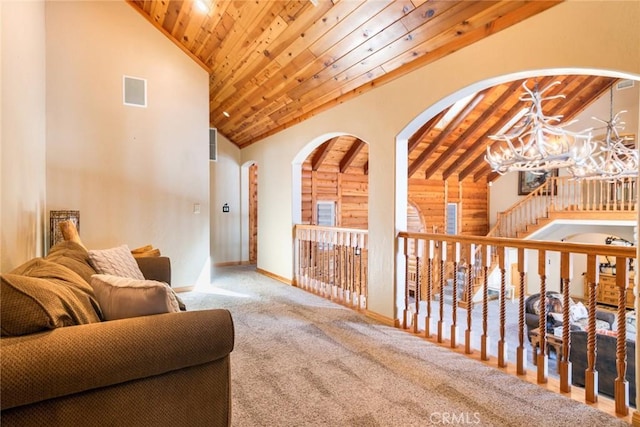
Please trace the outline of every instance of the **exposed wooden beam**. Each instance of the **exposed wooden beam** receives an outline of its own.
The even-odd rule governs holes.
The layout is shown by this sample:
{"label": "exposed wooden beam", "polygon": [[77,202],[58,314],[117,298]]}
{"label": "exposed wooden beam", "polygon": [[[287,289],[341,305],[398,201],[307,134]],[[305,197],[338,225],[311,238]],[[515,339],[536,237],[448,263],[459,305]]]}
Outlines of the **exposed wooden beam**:
{"label": "exposed wooden beam", "polygon": [[338,139],[338,136],[326,142],[326,143],[319,147],[318,151],[312,160],[312,170],[317,171],[326,157],[327,156]]}
{"label": "exposed wooden beam", "polygon": [[[434,161],[425,172],[425,179],[429,179],[434,173],[438,171],[443,164],[460,149],[473,134],[478,129],[487,122],[504,102],[509,98],[514,95],[519,85],[518,80],[509,85],[496,101],[492,102],[490,106],[486,109],[479,118],[472,123],[458,139],[458,140],[451,144],[449,148]],[[457,158],[454,166],[460,163]],[[443,175],[443,179],[449,178]]]}
{"label": "exposed wooden beam", "polygon": [[465,106],[463,110],[458,113],[443,130],[413,162],[409,167],[408,176],[411,177],[428,159],[439,147],[446,139],[461,123],[466,117],[482,100],[489,89],[485,89],[474,96],[474,98]]}
{"label": "exposed wooden beam", "polygon": [[360,139],[356,139],[340,162],[340,173],[345,173],[346,169],[350,166],[353,161],[365,145],[366,143]]}
{"label": "exposed wooden beam", "polygon": [[[508,100],[516,95],[517,91],[521,84],[521,80],[519,80],[511,83],[507,89],[485,112],[477,122],[479,125],[483,125],[487,122],[489,118],[493,118],[493,114],[501,108]],[[487,133],[486,133],[477,139],[457,158],[455,163],[448,167],[442,174],[443,180],[448,179],[452,174],[458,170],[461,165],[483,146]],[[466,135],[466,132],[461,139],[461,143],[464,143],[466,138],[469,138],[472,134]]]}
{"label": "exposed wooden beam", "polygon": [[[465,160],[474,155],[477,157],[459,173],[458,179],[462,180],[471,174],[482,164],[486,161],[484,160],[486,149],[485,145],[488,137],[494,134],[502,128],[516,114],[523,108],[523,104],[516,102],[516,104],[505,114],[489,129],[482,135],[474,145],[474,150],[468,150],[462,155],[460,157],[454,166],[458,167]],[[545,85],[552,81],[555,77],[544,77],[538,84]],[[483,150],[478,154],[480,147]]]}
{"label": "exposed wooden beam", "polygon": [[449,107],[436,114],[433,118],[428,121],[417,131],[409,138],[408,143],[408,153],[415,149],[423,138],[427,135],[446,113],[451,107]]}
{"label": "exposed wooden beam", "polygon": [[368,175],[369,167],[369,162],[367,161],[364,165],[363,167],[364,171],[364,175]]}

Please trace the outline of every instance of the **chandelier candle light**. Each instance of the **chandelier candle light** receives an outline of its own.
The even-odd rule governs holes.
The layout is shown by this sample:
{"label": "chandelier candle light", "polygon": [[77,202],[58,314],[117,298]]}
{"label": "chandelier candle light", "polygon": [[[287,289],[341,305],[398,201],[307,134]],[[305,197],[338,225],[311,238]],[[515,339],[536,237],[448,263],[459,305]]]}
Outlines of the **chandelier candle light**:
{"label": "chandelier candle light", "polygon": [[542,172],[563,167],[567,168],[583,166],[594,152],[596,146],[591,140],[591,128],[577,133],[564,128],[576,121],[560,125],[561,115],[551,116],[546,116],[542,109],[542,102],[565,97],[564,95],[544,96],[552,87],[561,83],[557,81],[540,90],[536,87],[532,90],[528,88],[526,80],[522,85],[525,91],[519,101],[529,102],[530,106],[526,110],[523,123],[515,127],[513,133],[494,135],[488,137],[498,142],[495,146],[487,147],[487,153],[484,159],[491,165],[492,170],[501,174],[512,171],[519,171]]}

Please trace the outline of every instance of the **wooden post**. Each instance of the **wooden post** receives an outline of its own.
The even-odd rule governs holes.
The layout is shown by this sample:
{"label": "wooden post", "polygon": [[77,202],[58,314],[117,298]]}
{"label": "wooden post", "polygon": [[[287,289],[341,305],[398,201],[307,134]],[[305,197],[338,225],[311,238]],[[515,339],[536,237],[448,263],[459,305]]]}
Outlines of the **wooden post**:
{"label": "wooden post", "polygon": [[414,333],[419,333],[418,324],[419,310],[421,290],[420,281],[421,281],[420,272],[421,268],[420,267],[420,250],[419,239],[415,237],[414,242],[414,250],[416,261],[416,276],[415,291],[414,295],[415,299],[415,312],[413,313],[412,326]]}
{"label": "wooden post", "polygon": [[506,301],[506,279],[505,256],[505,248],[501,246],[497,248],[498,254],[498,261],[501,277],[499,305],[499,330],[498,353],[498,367],[507,367],[507,344],[505,338],[506,309],[505,305]]}
{"label": "wooden post", "polygon": [[518,262],[517,262],[520,280],[519,283],[519,310],[518,333],[517,362],[517,375],[526,375],[527,361],[524,344],[525,334],[525,273],[525,252],[523,248],[519,248],[518,251]]}
{"label": "wooden post", "polygon": [[587,367],[585,371],[585,400],[590,403],[594,403],[598,401],[598,373],[595,368],[597,354],[596,341],[596,296],[599,268],[596,267],[597,259],[595,254],[589,254],[587,257],[587,262],[586,283],[589,288],[588,293],[588,311],[589,315],[588,319],[587,336]]}
{"label": "wooden post", "polygon": [[403,239],[404,243],[405,267],[405,279],[404,300],[403,321],[402,326],[403,330],[408,328],[409,304],[409,292],[408,287],[409,265],[408,240],[409,239],[405,238]]}
{"label": "wooden post", "polygon": [[489,353],[488,351],[490,343],[490,338],[488,335],[488,326],[487,322],[488,316],[488,278],[489,268],[491,264],[491,248],[487,245],[483,245],[483,262],[484,276],[483,291],[482,322],[483,332],[481,338],[481,360],[489,360]]}
{"label": "wooden post", "polygon": [[626,379],[627,363],[626,340],[626,299],[627,275],[628,262],[626,258],[622,257],[616,257],[616,284],[618,291],[617,335],[616,360],[616,364],[617,376],[614,382],[614,395],[615,399],[616,413],[622,415],[628,415],[629,411],[629,385]]}
{"label": "wooden post", "polygon": [[430,240],[428,245],[427,262],[427,281],[426,300],[427,308],[426,306],[425,329],[425,337],[429,338],[431,337],[432,323],[432,316],[431,303],[432,299],[433,279],[433,260],[435,251],[434,250],[434,241]]}
{"label": "wooden post", "polygon": [[466,277],[467,283],[466,287],[467,301],[466,307],[467,313],[467,327],[465,331],[465,354],[472,354],[471,340],[472,342],[472,311],[473,307],[472,298],[473,280],[474,278],[472,273],[473,259],[475,255],[475,244],[469,244],[467,254],[467,272]]}
{"label": "wooden post", "polygon": [[548,379],[548,362],[546,336],[546,325],[547,307],[546,298],[547,294],[546,289],[546,251],[543,249],[538,250],[538,272],[541,281],[540,286],[539,319],[539,352],[536,357],[537,361],[537,383],[547,383]]}
{"label": "wooden post", "polygon": [[562,343],[562,355],[556,355],[559,364],[560,382],[560,390],[566,393],[570,393],[572,380],[571,371],[571,363],[569,360],[570,344],[570,318],[569,314],[570,302],[570,288],[571,266],[571,260],[570,253],[566,252],[562,252],[560,269],[563,286],[563,320]]}
{"label": "wooden post", "polygon": [[456,242],[454,246],[453,281],[452,308],[452,321],[450,333],[450,344],[451,348],[456,348],[458,340],[457,310],[458,303],[457,300],[458,284],[457,271],[460,260],[460,243]]}
{"label": "wooden post", "polygon": [[446,257],[446,252],[447,242],[443,240],[440,244],[441,255],[440,264],[440,270],[439,274],[440,278],[439,303],[439,316],[437,336],[437,342],[442,343],[444,340],[443,332],[444,326],[444,277]]}

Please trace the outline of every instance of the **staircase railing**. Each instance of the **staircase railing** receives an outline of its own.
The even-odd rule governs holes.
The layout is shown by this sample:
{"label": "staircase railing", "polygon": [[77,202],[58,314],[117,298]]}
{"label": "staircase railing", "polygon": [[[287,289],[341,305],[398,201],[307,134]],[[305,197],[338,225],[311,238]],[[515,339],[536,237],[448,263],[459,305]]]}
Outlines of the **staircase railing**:
{"label": "staircase railing", "polygon": [[637,178],[628,178],[614,182],[591,180],[578,181],[566,176],[561,177],[552,177],[506,211],[498,213],[496,224],[490,231],[488,236],[495,237],[517,237],[521,234],[527,232],[528,228],[539,223],[543,219],[548,219],[552,212],[566,211],[585,212],[631,212],[636,210],[637,194]]}

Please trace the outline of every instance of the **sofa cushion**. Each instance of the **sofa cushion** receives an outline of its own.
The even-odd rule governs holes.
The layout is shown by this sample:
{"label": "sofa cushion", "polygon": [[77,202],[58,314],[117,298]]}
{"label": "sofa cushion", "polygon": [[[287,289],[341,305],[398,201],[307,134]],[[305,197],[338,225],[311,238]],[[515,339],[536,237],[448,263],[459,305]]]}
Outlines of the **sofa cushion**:
{"label": "sofa cushion", "polygon": [[102,274],[118,276],[141,280],[145,279],[136,261],[127,245],[122,245],[111,249],[95,250],[88,250],[90,262],[98,274]]}
{"label": "sofa cushion", "polygon": [[67,267],[41,258],[35,258],[1,277],[0,300],[2,316],[1,329],[1,336],[19,336],[60,327],[91,323],[100,321],[101,312],[90,285],[76,273]]}
{"label": "sofa cushion", "polygon": [[179,305],[173,290],[166,283],[150,280],[140,280],[104,274],[97,274],[92,277],[91,284],[103,312],[105,320],[111,320],[180,311]]}

